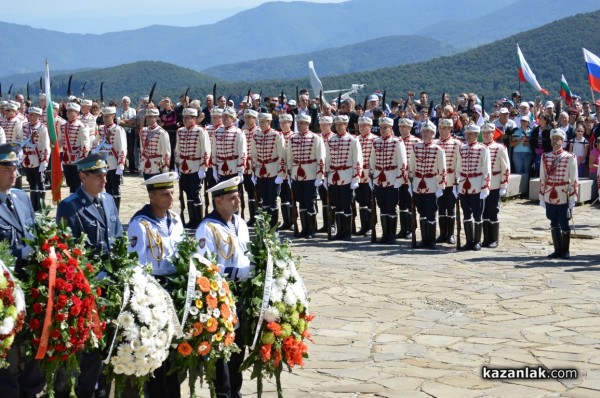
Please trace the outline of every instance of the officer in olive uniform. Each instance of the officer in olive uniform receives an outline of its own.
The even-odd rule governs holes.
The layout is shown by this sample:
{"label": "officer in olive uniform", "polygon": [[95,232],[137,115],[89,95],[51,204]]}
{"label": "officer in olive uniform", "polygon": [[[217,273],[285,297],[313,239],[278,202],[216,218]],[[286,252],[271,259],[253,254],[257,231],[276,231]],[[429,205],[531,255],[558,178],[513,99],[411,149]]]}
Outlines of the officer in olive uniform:
{"label": "officer in olive uniform", "polygon": [[[106,155],[101,153],[93,153],[76,163],[81,185],[76,191],[58,205],[56,217],[57,221],[65,219],[76,239],[85,233],[87,245],[93,249],[94,253],[104,258],[108,258],[115,239],[123,235],[123,228],[120,221],[114,198],[110,195],[103,192],[106,184],[107,169]],[[78,397],[93,397],[102,368],[102,359],[99,350],[88,353],[84,353],[80,362],[81,372],[78,381]],[[96,397],[102,396],[101,386],[96,392]],[[63,396],[64,392],[59,390],[59,396]],[[101,271],[101,275],[106,271]],[[69,396],[67,391],[65,396]]]}
{"label": "officer in olive uniform", "polygon": [[[16,183],[19,154],[21,147],[15,143],[0,145],[0,239],[7,241],[10,245],[12,255],[16,258],[15,271],[20,280],[25,281],[27,276],[23,267],[26,263],[26,260],[32,252],[31,248],[23,243],[23,238],[33,238],[28,229],[34,225],[34,211],[29,198],[25,192],[19,189],[12,188]],[[8,398],[32,398],[43,389],[45,383],[40,371],[38,361],[31,361],[25,362],[25,344],[17,337],[7,356],[9,367],[5,369],[0,369],[0,396]]]}

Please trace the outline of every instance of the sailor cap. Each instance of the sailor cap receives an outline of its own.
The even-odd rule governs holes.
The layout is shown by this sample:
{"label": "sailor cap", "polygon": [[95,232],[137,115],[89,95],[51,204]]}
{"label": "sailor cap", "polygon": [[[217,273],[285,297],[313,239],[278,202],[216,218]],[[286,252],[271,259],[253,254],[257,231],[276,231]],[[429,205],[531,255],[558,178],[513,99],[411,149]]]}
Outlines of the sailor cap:
{"label": "sailor cap", "polygon": [[107,106],[103,108],[102,109],[101,111],[102,115],[111,115],[116,114],[116,107],[111,106]]}
{"label": "sailor cap", "polygon": [[60,108],[60,104],[56,102],[52,102],[52,105],[53,109],[58,109]]}
{"label": "sailor cap", "polygon": [[388,117],[383,117],[379,119],[379,125],[382,126],[393,126],[393,119],[392,119]]}
{"label": "sailor cap", "polygon": [[197,109],[193,108],[185,108],[184,110],[183,108],[182,116],[189,116],[196,117],[198,116],[198,112]]}
{"label": "sailor cap", "polygon": [[551,101],[547,101],[545,104],[545,108],[554,108],[554,103]]}
{"label": "sailor cap", "polygon": [[167,189],[174,188],[174,182],[179,179],[177,172],[167,172],[152,177],[144,181],[142,184],[145,185],[148,191]]}
{"label": "sailor cap", "polygon": [[106,153],[102,153],[93,153],[75,163],[78,171],[82,172],[86,172],[94,174],[106,174],[107,172]]}
{"label": "sailor cap", "polygon": [[241,177],[237,176],[230,179],[219,183],[206,191],[209,193],[211,193],[213,198],[227,194],[231,193],[238,192],[238,185],[242,182]]}
{"label": "sailor cap", "polygon": [[372,125],[373,123],[372,119],[368,117],[363,116],[358,118],[358,124],[365,124]]}

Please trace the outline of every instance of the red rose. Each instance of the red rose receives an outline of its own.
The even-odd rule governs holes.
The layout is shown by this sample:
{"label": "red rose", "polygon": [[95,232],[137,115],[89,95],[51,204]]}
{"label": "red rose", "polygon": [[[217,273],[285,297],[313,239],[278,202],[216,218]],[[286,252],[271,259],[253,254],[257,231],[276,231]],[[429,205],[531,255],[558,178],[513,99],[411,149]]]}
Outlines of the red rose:
{"label": "red rose", "polygon": [[76,256],[81,256],[82,254],[81,250],[77,248],[73,248],[75,249],[72,249],[72,253]]}
{"label": "red rose", "polygon": [[55,329],[53,329],[50,333],[50,337],[54,339],[58,339],[60,337],[60,333],[59,330]]}
{"label": "red rose", "polygon": [[57,249],[62,250],[67,250],[68,248],[68,246],[66,244],[62,243],[58,243],[57,245]]}
{"label": "red rose", "polygon": [[58,236],[54,236],[48,239],[51,241],[56,242],[60,239],[59,238]]}
{"label": "red rose", "polygon": [[41,303],[34,303],[33,308],[34,313],[39,314],[41,314],[43,311],[43,307]]}
{"label": "red rose", "polygon": [[94,272],[94,270],[93,266],[89,263],[87,263],[86,266],[89,272],[92,273]]}
{"label": "red rose", "polygon": [[69,273],[68,270],[66,274],[65,272],[65,279],[70,282],[72,282],[74,279],[75,274],[73,273]]}
{"label": "red rose", "polygon": [[48,274],[47,273],[42,271],[38,271],[36,275],[36,280],[40,282],[44,281],[48,278]]}
{"label": "red rose", "polygon": [[55,285],[56,289],[61,290],[65,290],[65,286],[66,284],[65,280],[61,278],[57,278],[55,281]]}
{"label": "red rose", "polygon": [[47,252],[49,252],[51,247],[47,242],[47,241],[41,245],[41,250]]}
{"label": "red rose", "polygon": [[70,293],[73,291],[73,284],[69,283],[68,282],[65,286],[65,290]]}
{"label": "red rose", "polygon": [[40,342],[40,339],[38,338],[33,338],[33,343],[35,346],[39,346]]}
{"label": "red rose", "polygon": [[54,317],[57,322],[64,322],[66,318],[66,315],[62,313],[56,313]]}
{"label": "red rose", "polygon": [[34,318],[29,321],[29,325],[32,330],[36,330],[40,328],[41,324],[39,320],[35,318]]}
{"label": "red rose", "polygon": [[39,290],[36,288],[32,288],[31,290],[31,294],[33,299],[37,299],[39,296]]}
{"label": "red rose", "polygon": [[40,266],[43,268],[50,268],[52,261],[49,257],[45,258],[41,261]]}
{"label": "red rose", "polygon": [[102,291],[101,287],[97,287],[96,292],[97,296],[101,296],[102,295]]}

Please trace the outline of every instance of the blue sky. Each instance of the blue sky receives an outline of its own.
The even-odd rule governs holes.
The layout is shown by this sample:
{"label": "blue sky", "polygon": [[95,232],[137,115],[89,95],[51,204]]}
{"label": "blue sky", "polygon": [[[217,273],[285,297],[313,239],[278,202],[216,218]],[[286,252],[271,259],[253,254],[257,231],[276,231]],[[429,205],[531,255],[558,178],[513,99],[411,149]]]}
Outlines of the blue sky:
{"label": "blue sky", "polygon": [[[11,1],[3,2],[0,20],[13,23],[29,25],[35,27],[71,33],[102,33],[116,31],[136,29],[150,25],[159,24],[177,26],[194,26],[213,23],[246,9],[252,8],[269,1],[263,0],[227,0],[223,1],[189,0],[121,0],[117,2],[97,3],[90,7],[90,2],[67,0],[34,0],[32,1]],[[316,3],[338,3],[345,0],[307,0]],[[106,7],[102,8],[103,3]]]}

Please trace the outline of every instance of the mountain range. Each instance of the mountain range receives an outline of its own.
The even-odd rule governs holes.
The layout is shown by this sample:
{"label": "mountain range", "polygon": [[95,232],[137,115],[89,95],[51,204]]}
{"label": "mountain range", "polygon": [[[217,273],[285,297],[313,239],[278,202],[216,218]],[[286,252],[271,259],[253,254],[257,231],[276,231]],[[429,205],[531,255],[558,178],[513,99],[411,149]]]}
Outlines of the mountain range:
{"label": "mountain range", "polygon": [[[417,35],[432,38],[452,47],[463,49],[508,36],[512,32],[526,30],[565,16],[600,8],[598,0],[579,0],[573,3],[556,0],[497,0],[492,2],[473,0],[460,0],[450,3],[445,0],[431,0],[426,3],[394,0],[352,0],[341,3],[271,2],[239,13],[213,24],[189,27],[150,26],[146,28],[94,35],[57,32],[4,22],[0,22],[0,76],[43,70],[44,59],[48,58],[54,69],[66,70],[106,67],[143,60],[163,61],[200,71],[223,64],[292,55],[351,45],[382,37],[398,35]],[[273,61],[274,70],[278,68],[277,63]],[[240,69],[241,80],[246,80]],[[526,15],[528,23],[522,23]]]}

